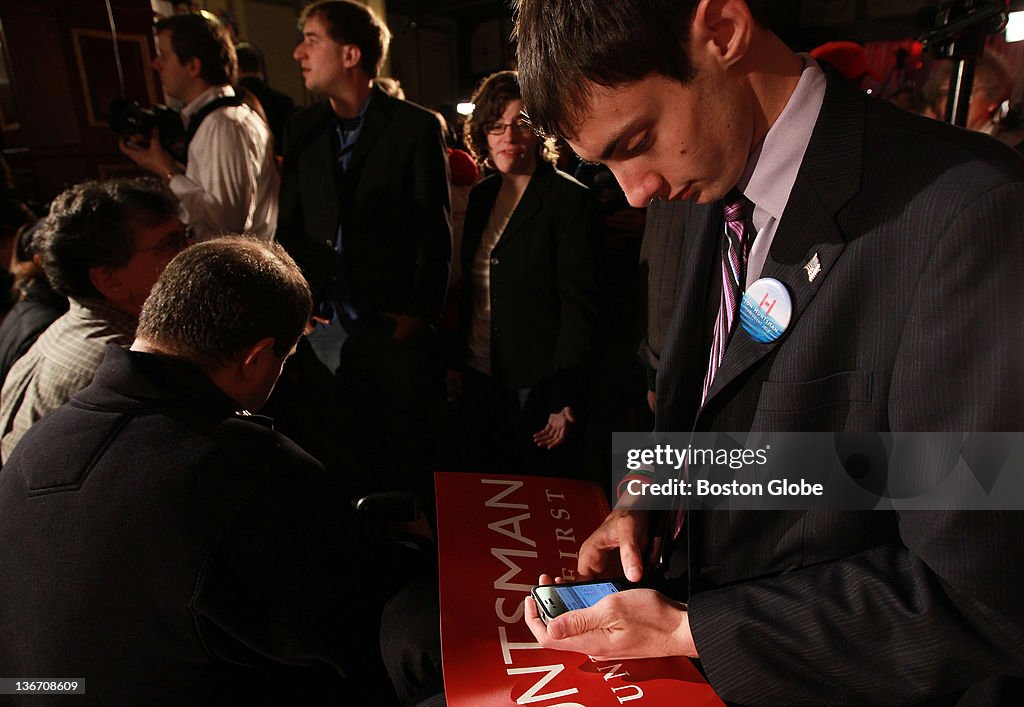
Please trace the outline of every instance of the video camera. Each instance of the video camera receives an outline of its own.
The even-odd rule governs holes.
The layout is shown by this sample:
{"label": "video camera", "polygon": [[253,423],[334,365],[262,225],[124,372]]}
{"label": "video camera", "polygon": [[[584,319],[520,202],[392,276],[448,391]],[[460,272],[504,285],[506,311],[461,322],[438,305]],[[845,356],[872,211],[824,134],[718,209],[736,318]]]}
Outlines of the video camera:
{"label": "video camera", "polygon": [[155,105],[151,108],[142,108],[139,103],[122,98],[118,98],[111,102],[109,123],[117,134],[126,140],[131,140],[143,147],[148,145],[153,128],[157,129],[160,144],[178,161],[184,162],[185,157],[184,150],[186,138],[186,132],[180,114],[167,106]]}

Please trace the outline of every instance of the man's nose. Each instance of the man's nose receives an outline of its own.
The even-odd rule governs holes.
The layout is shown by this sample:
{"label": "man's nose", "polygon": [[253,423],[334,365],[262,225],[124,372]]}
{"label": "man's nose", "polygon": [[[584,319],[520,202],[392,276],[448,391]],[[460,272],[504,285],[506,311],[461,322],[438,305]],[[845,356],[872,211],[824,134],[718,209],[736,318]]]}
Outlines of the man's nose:
{"label": "man's nose", "polygon": [[669,196],[666,182],[661,176],[652,171],[626,170],[618,170],[612,169],[613,173],[626,196],[630,205],[636,208],[643,208],[649,205],[652,200],[657,197],[665,198]]}

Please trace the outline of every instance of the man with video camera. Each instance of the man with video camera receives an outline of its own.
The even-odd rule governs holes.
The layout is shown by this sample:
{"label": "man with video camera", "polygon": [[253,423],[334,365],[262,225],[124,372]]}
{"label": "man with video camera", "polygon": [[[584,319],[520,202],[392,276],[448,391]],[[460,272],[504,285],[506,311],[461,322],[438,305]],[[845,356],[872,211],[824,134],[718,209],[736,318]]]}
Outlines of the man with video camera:
{"label": "man with video camera", "polygon": [[153,64],[161,79],[166,94],[183,102],[182,119],[186,132],[187,157],[184,169],[160,142],[159,130],[154,128],[150,135],[121,140],[121,150],[139,166],[164,178],[178,197],[199,240],[227,232],[252,233],[265,239],[272,237],[277,218],[279,182],[269,128],[260,116],[245,104],[231,86],[237,71],[235,51],[224,29],[215,18],[198,13],[168,17],[157,22],[157,57]]}

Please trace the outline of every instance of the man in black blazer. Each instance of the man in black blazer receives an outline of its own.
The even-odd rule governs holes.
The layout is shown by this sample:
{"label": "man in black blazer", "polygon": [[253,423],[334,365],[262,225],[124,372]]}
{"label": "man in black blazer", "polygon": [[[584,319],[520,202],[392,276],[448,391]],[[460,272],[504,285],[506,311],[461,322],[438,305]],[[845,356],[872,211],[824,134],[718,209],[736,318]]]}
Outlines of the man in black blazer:
{"label": "man in black blazer", "polygon": [[431,327],[439,319],[446,291],[451,249],[446,153],[437,117],[416,105],[390,97],[373,84],[391,41],[389,29],[365,5],[347,0],[332,0],[311,4],[302,14],[303,39],[295,51],[307,88],[327,98],[293,116],[286,127],[280,215],[276,237],[302,266],[328,329],[312,335],[313,346],[338,376],[346,402],[352,441],[402,452],[409,459],[423,458],[421,444],[408,438],[426,429],[422,414],[436,387],[440,397],[440,372],[430,365]]}
{"label": "man in black blazer", "polygon": [[[307,323],[313,301],[300,271],[279,245],[226,236],[186,249],[167,269],[144,306],[131,352],[111,345],[91,385],[30,429],[0,474],[0,540],[4,557],[0,581],[0,675],[84,678],[84,704],[130,705],[394,703],[376,647],[382,606],[403,575],[411,576],[417,553],[361,530],[340,479],[275,430],[269,419],[248,413],[261,408]],[[373,576],[372,592],[360,581]],[[14,702],[35,703],[35,695]]]}
{"label": "man in black blazer", "polygon": [[[674,311],[663,337],[658,365],[656,429],[667,431],[792,431],[911,432],[1020,431],[1024,425],[1022,309],[1024,274],[1024,162],[993,141],[907,114],[860,93],[791,51],[753,17],[745,0],[581,2],[557,9],[544,0],[520,0],[518,21],[520,72],[527,109],[540,128],[563,134],[582,158],[608,163],[635,206],[656,198],[678,201],[685,211],[682,262]],[[1020,512],[731,512],[689,512],[674,544],[668,579],[681,588],[670,596],[651,590],[628,591],[544,625],[528,601],[527,621],[542,644],[610,658],[676,654],[699,658],[710,683],[726,701],[746,703],[997,703],[1019,687],[1024,670],[1024,610],[1018,596],[1023,581],[1024,523]],[[728,328],[720,361],[711,352],[726,309],[723,260],[747,287],[755,277],[779,280],[793,303],[792,321],[778,340],[759,344],[738,325]],[[579,574],[610,574],[620,563],[629,579],[641,579],[644,547],[654,530],[648,514],[621,504],[580,549]],[[744,227],[750,256],[739,267],[725,241],[723,198],[737,191],[753,203]],[[923,454],[911,468],[928,479],[939,472]]]}

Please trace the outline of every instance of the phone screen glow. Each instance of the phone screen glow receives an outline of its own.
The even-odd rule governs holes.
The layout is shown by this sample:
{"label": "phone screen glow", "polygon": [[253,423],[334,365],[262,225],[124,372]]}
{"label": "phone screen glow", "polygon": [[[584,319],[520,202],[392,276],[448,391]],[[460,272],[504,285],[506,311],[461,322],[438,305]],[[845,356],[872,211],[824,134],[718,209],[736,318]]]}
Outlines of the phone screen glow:
{"label": "phone screen glow", "polygon": [[618,591],[612,582],[605,583],[578,585],[561,585],[555,587],[556,593],[568,610],[574,610],[588,607],[594,605],[603,597]]}

